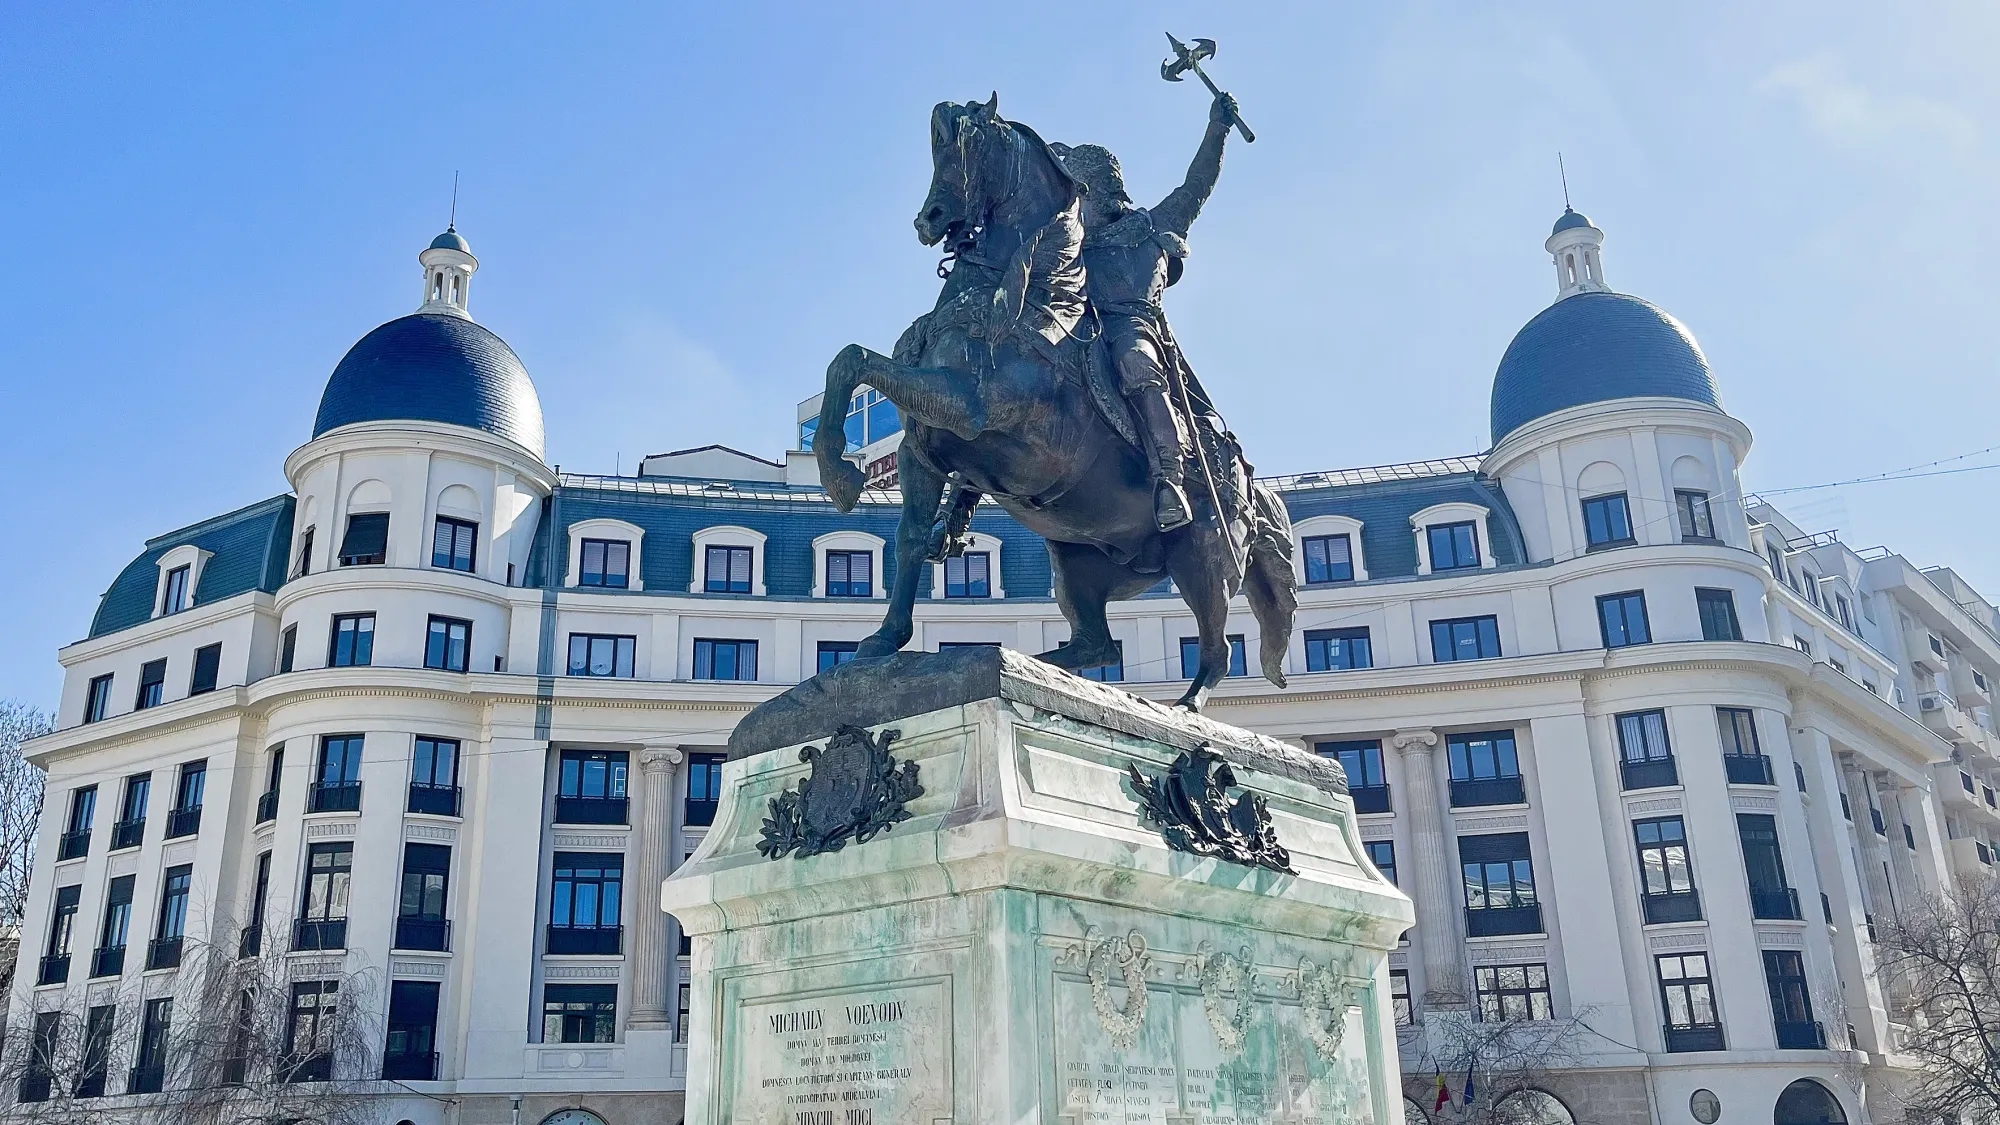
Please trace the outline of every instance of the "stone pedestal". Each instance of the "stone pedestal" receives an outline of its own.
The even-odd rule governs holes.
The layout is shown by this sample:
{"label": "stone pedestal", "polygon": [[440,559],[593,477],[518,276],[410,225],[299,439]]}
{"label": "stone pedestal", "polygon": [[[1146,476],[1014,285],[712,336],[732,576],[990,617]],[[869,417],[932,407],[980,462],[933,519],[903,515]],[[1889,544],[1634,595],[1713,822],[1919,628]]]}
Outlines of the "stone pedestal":
{"label": "stone pedestal", "polygon": [[[1366,862],[1337,766],[1295,748],[1070,676],[1013,653],[981,648],[847,664],[765,705],[737,729],[716,821],[699,852],[662,884],[661,903],[694,938],[687,1121],[712,1125],[869,1125],[1295,1122],[1399,1124],[1402,1116],[1386,954],[1413,920],[1412,905]],[[813,786],[835,786],[831,735],[848,723],[866,730],[922,786],[888,830],[808,858],[760,854],[775,797],[818,773]],[[1185,752],[1206,744],[1232,765],[1231,802],[1256,793],[1295,874],[1169,848],[1159,824],[1147,821],[1129,769],[1156,780]],[[850,765],[857,731],[840,736]],[[829,752],[802,763],[803,745]]]}

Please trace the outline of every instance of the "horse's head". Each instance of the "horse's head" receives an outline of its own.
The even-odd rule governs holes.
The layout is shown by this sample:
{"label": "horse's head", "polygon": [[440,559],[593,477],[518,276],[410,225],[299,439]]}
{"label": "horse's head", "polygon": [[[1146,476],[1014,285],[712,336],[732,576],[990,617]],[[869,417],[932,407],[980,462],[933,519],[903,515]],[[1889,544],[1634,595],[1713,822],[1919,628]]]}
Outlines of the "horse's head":
{"label": "horse's head", "polygon": [[994,199],[993,190],[1005,167],[1006,140],[1001,131],[1005,124],[997,115],[997,91],[988,103],[938,103],[931,116],[931,144],[934,166],[933,183],[914,223],[921,244],[930,247],[948,239],[955,243],[983,224]]}

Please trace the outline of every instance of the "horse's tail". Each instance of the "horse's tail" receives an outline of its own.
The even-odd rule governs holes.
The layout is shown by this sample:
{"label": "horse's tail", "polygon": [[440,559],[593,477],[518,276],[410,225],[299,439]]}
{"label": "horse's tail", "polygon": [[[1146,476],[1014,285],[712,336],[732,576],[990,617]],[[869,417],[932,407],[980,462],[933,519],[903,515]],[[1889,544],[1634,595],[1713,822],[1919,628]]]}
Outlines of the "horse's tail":
{"label": "horse's tail", "polygon": [[1272,490],[1260,482],[1251,483],[1254,517],[1243,589],[1260,629],[1259,651],[1263,674],[1274,686],[1285,687],[1284,665],[1293,628],[1297,601],[1290,518],[1284,504]]}

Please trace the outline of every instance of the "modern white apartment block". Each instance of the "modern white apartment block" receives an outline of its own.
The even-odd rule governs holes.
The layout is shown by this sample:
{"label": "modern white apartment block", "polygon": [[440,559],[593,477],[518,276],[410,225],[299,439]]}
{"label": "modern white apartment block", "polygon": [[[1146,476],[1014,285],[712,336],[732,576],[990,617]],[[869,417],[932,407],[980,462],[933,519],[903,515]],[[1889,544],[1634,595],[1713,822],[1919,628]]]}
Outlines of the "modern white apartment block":
{"label": "modern white apartment block", "polygon": [[[522,362],[466,310],[476,259],[453,231],[425,249],[423,307],[366,335],[334,369],[309,438],[283,465],[290,491],[152,540],[109,586],[86,638],[67,647],[59,729],[31,746],[50,779],[10,1026],[61,1006],[125,1007],[138,1034],[106,1045],[105,1107],[142,1105],[163,1064],[145,1031],[187,945],[286,950],[298,1021],[320,1002],[367,1005],[385,1031],[370,1058],[338,1063],[384,1079],[380,1121],[531,1125],[562,1109],[568,1122],[672,1125],[686,1068],[685,947],[658,905],[659,881],[701,842],[729,729],[753,705],[851,654],[879,618],[897,511],[887,491],[838,516],[801,449],[771,462],[712,445],[646,459],[635,477],[560,476],[544,462],[541,407]],[[2000,744],[1991,709],[2000,669],[2000,614],[1953,574],[1802,531],[1738,485],[1751,430],[1726,412],[1695,339],[1664,311],[1605,286],[1601,231],[1567,211],[1547,241],[1560,293],[1507,347],[1492,385],[1493,448],[1484,455],[1274,479],[1294,518],[1302,589],[1287,690],[1234,676],[1215,692],[1213,715],[1343,760],[1374,861],[1416,899],[1419,922],[1393,963],[1413,1091],[1431,1083],[1419,1061],[1440,1020],[1584,1017],[1579,1059],[1521,1102],[1530,1120],[1765,1125],[1864,1120],[1887,1109],[1908,1013],[1874,969],[1871,921],[1960,874],[1990,875],[2000,831]],[[1001,644],[1034,653],[1065,640],[1042,544],[989,506],[975,517],[973,551],[930,570],[913,645]],[[1166,587],[1112,610],[1124,664],[1098,674],[1156,699],[1178,696],[1192,620]],[[847,440],[872,462],[894,447],[895,411],[862,395]],[[362,969],[381,987],[329,1000],[319,980]],[[1255,668],[1260,637],[1244,611],[1239,671]]]}

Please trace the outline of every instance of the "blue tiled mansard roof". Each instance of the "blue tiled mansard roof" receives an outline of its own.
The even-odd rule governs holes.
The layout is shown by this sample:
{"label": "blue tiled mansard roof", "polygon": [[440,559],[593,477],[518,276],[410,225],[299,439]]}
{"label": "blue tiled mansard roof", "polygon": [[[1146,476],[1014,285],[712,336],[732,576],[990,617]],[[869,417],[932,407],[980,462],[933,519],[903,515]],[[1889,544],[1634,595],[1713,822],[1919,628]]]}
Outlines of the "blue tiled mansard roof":
{"label": "blue tiled mansard roof", "polygon": [[148,540],[144,552],[121,571],[102,597],[88,636],[97,637],[149,621],[158,584],[158,562],[168,551],[183,545],[192,545],[211,554],[201,569],[193,603],[197,605],[215,602],[253,590],[275,592],[285,579],[293,523],[294,497],[281,495]]}

